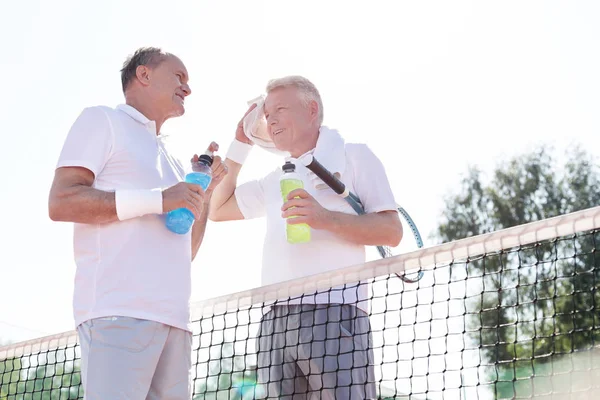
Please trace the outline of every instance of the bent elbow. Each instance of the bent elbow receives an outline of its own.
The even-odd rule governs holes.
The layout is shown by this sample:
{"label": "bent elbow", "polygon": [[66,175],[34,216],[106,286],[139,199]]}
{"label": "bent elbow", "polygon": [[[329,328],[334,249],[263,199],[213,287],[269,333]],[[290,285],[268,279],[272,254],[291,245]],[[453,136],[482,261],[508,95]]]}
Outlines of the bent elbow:
{"label": "bent elbow", "polygon": [[60,221],[60,210],[57,204],[56,205],[56,200],[51,196],[48,200],[48,218],[49,216],[52,221]]}
{"label": "bent elbow", "polygon": [[62,217],[60,207],[55,200],[51,199],[49,200],[48,209],[48,215],[51,220],[56,222],[60,222],[62,221]]}
{"label": "bent elbow", "polygon": [[394,228],[390,236],[390,244],[388,244],[392,247],[396,247],[400,244],[403,237],[403,228],[401,223],[398,223]]}
{"label": "bent elbow", "polygon": [[390,243],[387,245],[393,248],[394,247],[398,247],[401,242],[402,238],[402,234],[398,234],[400,235],[395,235],[391,237],[390,238]]}
{"label": "bent elbow", "polygon": [[65,210],[68,207],[64,204],[63,197],[55,193],[51,193],[49,197],[48,204],[48,215],[51,220],[57,222],[65,222],[66,220]]}
{"label": "bent elbow", "polygon": [[211,210],[213,211],[209,211],[208,218],[210,221],[215,222],[219,222],[223,221],[222,217],[219,214],[217,210]]}

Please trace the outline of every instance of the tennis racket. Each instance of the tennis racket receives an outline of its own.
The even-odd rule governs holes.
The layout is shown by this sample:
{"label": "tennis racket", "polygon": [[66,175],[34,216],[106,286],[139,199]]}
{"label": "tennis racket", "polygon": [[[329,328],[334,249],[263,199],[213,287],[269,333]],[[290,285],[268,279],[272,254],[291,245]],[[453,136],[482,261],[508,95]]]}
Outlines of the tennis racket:
{"label": "tennis racket", "polygon": [[[307,155],[302,158],[303,164],[316,175],[336,193],[345,199],[358,215],[365,215],[364,207],[359,198],[353,193],[348,190],[345,185],[311,155]],[[422,248],[423,244],[421,236],[414,222],[408,213],[402,207],[398,206],[397,210],[407,223],[411,230],[415,241],[418,248]],[[386,258],[394,256],[392,249],[388,246],[377,246],[377,250],[382,258]],[[419,271],[415,279],[411,279],[404,275],[395,274],[406,283],[415,283],[423,277],[423,272]]]}

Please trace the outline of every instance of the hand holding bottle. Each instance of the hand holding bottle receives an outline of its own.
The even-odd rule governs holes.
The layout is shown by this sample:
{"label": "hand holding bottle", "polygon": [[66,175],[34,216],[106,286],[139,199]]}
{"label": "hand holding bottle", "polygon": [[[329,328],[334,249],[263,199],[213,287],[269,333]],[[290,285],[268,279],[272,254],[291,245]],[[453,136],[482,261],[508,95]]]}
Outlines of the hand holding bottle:
{"label": "hand holding bottle", "polygon": [[300,206],[299,199],[295,199],[296,195],[311,196],[303,189],[304,185],[301,176],[296,172],[294,164],[288,161],[282,168],[283,173],[280,178],[280,187],[283,200],[282,213],[282,217],[288,219],[286,225],[286,235],[288,243],[302,243],[309,242],[311,237],[310,226],[305,222],[306,215],[296,207]]}
{"label": "hand holding bottle", "polygon": [[195,220],[199,218],[203,210],[204,200],[204,195],[212,180],[212,174],[213,152],[211,149],[218,147],[213,141],[205,153],[199,156],[195,155],[192,159],[191,166],[191,171],[185,176],[185,182],[196,188],[197,193],[202,192],[203,200],[199,207],[197,203],[192,203],[195,209],[193,211],[186,206],[168,212],[165,223],[166,227],[173,232],[179,234],[183,234],[188,233]]}
{"label": "hand holding bottle", "polygon": [[175,185],[167,189],[162,192],[163,198],[163,212],[167,213],[180,208],[185,208],[191,211],[195,218],[198,218],[203,208],[205,193],[201,186],[186,182],[180,182]]}
{"label": "hand holding bottle", "polygon": [[[206,190],[207,194],[211,195],[213,191],[224,178],[228,172],[228,168],[219,155],[215,155],[212,162],[211,166],[212,174],[212,179]],[[219,150],[219,145],[215,142],[211,142],[206,152],[212,154]],[[192,159],[192,163],[197,163],[199,158],[196,154]]]}
{"label": "hand holding bottle", "polygon": [[288,199],[281,208],[283,218],[290,218],[287,222],[292,225],[297,224],[305,224],[314,229],[326,229],[331,219],[331,212],[320,205],[316,199],[303,189],[295,189],[288,193]]}

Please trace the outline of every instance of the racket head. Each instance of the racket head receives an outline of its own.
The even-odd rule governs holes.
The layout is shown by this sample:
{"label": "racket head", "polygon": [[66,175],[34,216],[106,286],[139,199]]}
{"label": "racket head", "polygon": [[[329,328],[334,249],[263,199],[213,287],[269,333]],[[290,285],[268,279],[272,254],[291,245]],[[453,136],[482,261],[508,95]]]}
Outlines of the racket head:
{"label": "racket head", "polygon": [[[403,227],[403,238],[398,246],[393,247],[389,246],[379,246],[370,248],[369,252],[370,258],[376,259],[379,258],[389,258],[417,250],[423,247],[423,242],[419,231],[416,225],[408,213],[401,207],[397,205],[397,211]],[[401,274],[395,274],[406,283],[417,283],[423,276],[425,272],[418,270],[411,270]]]}

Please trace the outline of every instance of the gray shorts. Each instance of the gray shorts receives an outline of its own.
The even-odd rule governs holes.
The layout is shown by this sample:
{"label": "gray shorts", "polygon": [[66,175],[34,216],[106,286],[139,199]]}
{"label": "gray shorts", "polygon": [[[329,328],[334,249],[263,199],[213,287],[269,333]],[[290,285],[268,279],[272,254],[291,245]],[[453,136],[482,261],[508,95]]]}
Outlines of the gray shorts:
{"label": "gray shorts", "polygon": [[258,335],[258,386],[264,399],[304,400],[329,399],[362,400],[376,398],[376,390],[371,332],[368,314],[352,305],[326,304],[317,305],[290,305],[274,306],[262,319]]}
{"label": "gray shorts", "polygon": [[192,395],[191,378],[191,349],[192,333],[153,321],[124,317],[108,317],[95,319],[82,323],[77,329],[81,350],[81,375],[85,400],[108,399],[137,400],[190,400]]}

